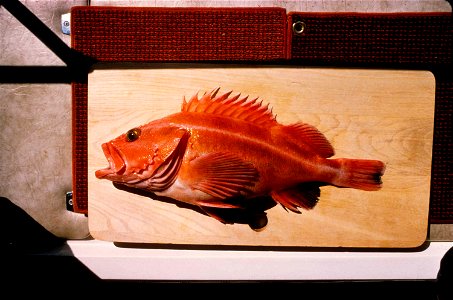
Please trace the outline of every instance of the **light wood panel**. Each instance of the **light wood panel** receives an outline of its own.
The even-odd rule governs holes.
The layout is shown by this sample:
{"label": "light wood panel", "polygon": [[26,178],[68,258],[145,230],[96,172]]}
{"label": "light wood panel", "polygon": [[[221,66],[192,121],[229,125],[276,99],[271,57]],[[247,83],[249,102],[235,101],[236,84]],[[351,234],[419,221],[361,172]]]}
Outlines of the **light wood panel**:
{"label": "light wood panel", "polygon": [[[90,232],[95,239],[122,242],[204,245],[300,246],[315,247],[390,247],[403,248],[420,246],[427,236],[434,109],[435,80],[432,73],[425,71],[283,67],[271,66],[206,67],[200,68],[170,66],[166,68],[95,70],[89,76],[88,99],[88,162],[89,224]],[[108,165],[100,145],[131,128],[180,110],[183,96],[190,97],[196,92],[210,91],[216,87],[259,98],[269,103],[279,122],[285,124],[302,121],[312,124],[325,134],[336,150],[336,157],[380,159],[387,164],[383,188],[375,193],[327,186],[321,188],[321,197],[316,207],[299,215],[288,212],[278,205],[267,210],[268,224],[262,231],[255,231],[245,224],[225,225],[196,211],[117,189],[110,181],[96,179],[94,171]]]}

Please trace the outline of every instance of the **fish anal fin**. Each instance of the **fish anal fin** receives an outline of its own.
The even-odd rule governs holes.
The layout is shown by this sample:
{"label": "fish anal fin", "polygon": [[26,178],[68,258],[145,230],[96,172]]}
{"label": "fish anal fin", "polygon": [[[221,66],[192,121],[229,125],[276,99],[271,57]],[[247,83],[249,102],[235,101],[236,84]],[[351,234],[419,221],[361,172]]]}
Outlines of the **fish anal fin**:
{"label": "fish anal fin", "polygon": [[309,124],[300,122],[282,127],[282,131],[286,134],[291,141],[298,145],[302,147],[308,146],[312,151],[316,153],[322,157],[327,158],[333,156],[335,152],[332,146],[325,136],[316,128]]}
{"label": "fish anal fin", "polygon": [[287,189],[278,191],[271,192],[271,197],[277,202],[281,204],[284,208],[289,210],[295,213],[301,213],[298,208],[302,208],[308,210],[313,208],[317,204],[320,194],[320,190],[319,186],[322,184],[316,183],[303,183],[291,188]]}
{"label": "fish anal fin", "polygon": [[254,186],[259,176],[258,172],[254,166],[250,163],[245,161],[238,157],[228,153],[215,152],[217,153],[206,154],[196,158],[190,162],[190,172],[186,176],[189,185],[193,188],[199,190],[219,199],[224,199],[245,193]]}

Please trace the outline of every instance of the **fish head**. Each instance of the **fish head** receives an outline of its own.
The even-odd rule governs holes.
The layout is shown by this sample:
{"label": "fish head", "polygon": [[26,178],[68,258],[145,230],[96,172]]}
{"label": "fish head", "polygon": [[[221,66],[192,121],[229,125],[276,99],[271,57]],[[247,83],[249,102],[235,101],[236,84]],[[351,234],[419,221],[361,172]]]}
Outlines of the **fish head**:
{"label": "fish head", "polygon": [[181,138],[183,130],[170,126],[163,126],[159,124],[150,123],[142,126],[132,128],[119,136],[101,145],[104,154],[109,164],[106,168],[100,169],[95,172],[95,176],[99,179],[105,179],[120,183],[133,184],[151,178],[155,172],[171,153],[178,143]]}

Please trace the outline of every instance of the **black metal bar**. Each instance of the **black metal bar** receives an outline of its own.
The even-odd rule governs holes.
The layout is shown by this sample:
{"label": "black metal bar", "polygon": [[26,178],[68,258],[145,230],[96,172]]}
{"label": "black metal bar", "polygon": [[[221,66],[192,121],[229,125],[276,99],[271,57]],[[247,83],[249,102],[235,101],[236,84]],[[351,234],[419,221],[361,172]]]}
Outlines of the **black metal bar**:
{"label": "black metal bar", "polygon": [[74,74],[71,73],[69,68],[65,66],[0,66],[0,83],[71,83],[74,78]]}

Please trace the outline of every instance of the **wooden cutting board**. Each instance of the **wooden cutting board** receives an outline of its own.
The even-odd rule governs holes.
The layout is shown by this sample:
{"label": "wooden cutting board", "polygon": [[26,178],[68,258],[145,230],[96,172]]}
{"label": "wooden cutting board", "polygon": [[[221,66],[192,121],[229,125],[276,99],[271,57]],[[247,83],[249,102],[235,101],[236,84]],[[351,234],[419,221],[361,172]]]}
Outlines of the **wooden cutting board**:
{"label": "wooden cutting board", "polygon": [[[90,233],[95,239],[118,242],[195,245],[280,246],[410,248],[422,245],[427,236],[435,93],[435,79],[429,71],[285,67],[271,66],[196,66],[166,65],[147,69],[98,69],[89,74],[88,93],[88,215]],[[302,121],[313,125],[325,134],[336,150],[335,157],[378,159],[384,161],[387,166],[381,191],[371,192],[327,186],[321,188],[320,200],[314,209],[297,214],[288,212],[278,204],[266,210],[268,225],[260,231],[252,230],[247,224],[239,223],[225,225],[195,210],[116,188],[110,181],[97,179],[93,172],[108,165],[101,148],[102,144],[134,127],[179,111],[183,97],[188,98],[198,92],[210,91],[217,87],[252,97],[259,97],[271,105],[279,123],[286,124]]]}

